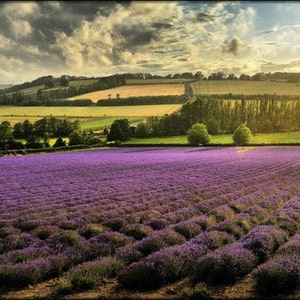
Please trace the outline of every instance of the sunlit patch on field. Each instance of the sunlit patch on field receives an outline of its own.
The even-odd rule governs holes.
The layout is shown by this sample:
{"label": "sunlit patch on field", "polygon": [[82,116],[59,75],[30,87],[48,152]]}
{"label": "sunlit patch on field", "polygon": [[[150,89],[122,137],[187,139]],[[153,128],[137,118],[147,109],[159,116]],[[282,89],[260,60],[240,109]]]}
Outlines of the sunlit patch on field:
{"label": "sunlit patch on field", "polygon": [[242,147],[237,147],[236,151],[238,152],[236,153],[242,153],[258,148],[254,146],[244,146]]}
{"label": "sunlit patch on field", "polygon": [[149,84],[147,85],[129,85],[121,86],[109,89],[97,91],[89,93],[68,98],[69,100],[84,99],[90,99],[94,102],[103,99],[110,99],[134,97],[145,96],[159,96],[180,95],[184,95],[184,84]]}

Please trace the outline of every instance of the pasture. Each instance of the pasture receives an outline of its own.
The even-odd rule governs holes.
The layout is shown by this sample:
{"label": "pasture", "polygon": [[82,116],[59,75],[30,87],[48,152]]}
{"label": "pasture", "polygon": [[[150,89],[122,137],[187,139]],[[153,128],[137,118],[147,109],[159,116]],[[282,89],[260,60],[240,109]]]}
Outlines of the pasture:
{"label": "pasture", "polygon": [[89,99],[96,103],[98,100],[105,99],[115,99],[119,97],[120,99],[125,98],[131,97],[146,96],[156,96],[179,95],[183,95],[185,91],[184,84],[147,84],[145,85],[138,84],[134,85],[129,85],[121,86],[110,89],[102,90],[84,94],[68,98],[68,100],[85,99]]}
{"label": "pasture", "polygon": [[180,299],[206,295],[220,299],[220,297],[262,299],[264,295],[298,298],[300,271],[299,256],[300,246],[300,185],[300,147],[269,147],[247,148],[239,147],[183,148],[158,148],[122,148],[0,158],[0,234],[0,287],[2,298],[26,298],[62,296],[77,298],[130,298],[134,299],[143,298]]}
{"label": "pasture", "polygon": [[[300,132],[283,132],[281,133],[258,133],[252,136],[251,144],[260,144],[258,145],[264,144],[268,145],[269,144],[300,144]],[[125,145],[128,144],[132,145],[147,144],[151,145],[152,144],[180,144],[184,145],[187,144],[187,136],[185,135],[183,136],[162,137],[140,138],[134,138],[124,143]],[[213,145],[217,145],[221,144],[224,145],[231,145],[233,142],[232,138],[232,134],[223,134],[221,135],[211,135],[210,143]]]}
{"label": "pasture", "polygon": [[300,88],[299,84],[293,83],[280,82],[264,81],[256,81],[216,80],[202,80],[191,83],[191,86],[195,95],[199,95],[226,94],[233,93],[231,94],[248,95],[262,95],[267,94],[271,95],[275,94],[280,95],[300,95]]}

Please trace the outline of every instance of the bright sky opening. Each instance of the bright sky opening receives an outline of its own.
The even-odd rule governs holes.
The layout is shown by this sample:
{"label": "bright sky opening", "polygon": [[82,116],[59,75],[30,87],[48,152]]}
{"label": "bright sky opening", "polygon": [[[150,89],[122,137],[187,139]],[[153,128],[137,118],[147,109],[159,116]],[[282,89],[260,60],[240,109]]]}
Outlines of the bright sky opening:
{"label": "bright sky opening", "polygon": [[16,84],[34,80],[38,77],[49,75],[60,76],[65,74],[69,75],[93,77],[105,76],[120,73],[147,73],[165,75],[179,73],[200,71],[206,76],[212,73],[221,71],[227,74],[245,74],[252,75],[259,72],[300,72],[300,2],[294,1],[131,1],[0,1],[0,84]]}

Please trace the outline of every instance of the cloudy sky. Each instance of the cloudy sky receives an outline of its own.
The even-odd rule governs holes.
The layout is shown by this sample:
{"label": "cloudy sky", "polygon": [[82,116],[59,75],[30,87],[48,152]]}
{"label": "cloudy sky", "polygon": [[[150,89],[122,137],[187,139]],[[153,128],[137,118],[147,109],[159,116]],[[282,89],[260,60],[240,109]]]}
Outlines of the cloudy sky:
{"label": "cloudy sky", "polygon": [[132,1],[0,1],[0,84],[11,83],[15,84],[33,80],[44,75],[60,76],[65,74],[80,76],[105,76],[118,73],[139,72],[164,75],[179,73],[200,71],[206,76],[214,72],[222,71],[227,74],[233,73],[238,75],[242,73],[250,75],[260,72],[300,72],[300,2],[276,1]]}

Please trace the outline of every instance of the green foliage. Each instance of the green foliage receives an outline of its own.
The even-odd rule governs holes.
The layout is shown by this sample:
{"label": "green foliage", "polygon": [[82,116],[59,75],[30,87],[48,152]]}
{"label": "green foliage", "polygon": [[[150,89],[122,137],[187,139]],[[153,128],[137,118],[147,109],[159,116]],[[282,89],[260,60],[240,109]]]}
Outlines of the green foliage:
{"label": "green foliage", "polygon": [[70,270],[62,279],[60,283],[57,287],[55,291],[55,295],[69,294],[73,291],[78,291],[77,292],[91,289],[101,285],[109,279],[115,277],[120,271],[124,267],[124,263],[119,259],[108,256],[101,259],[85,263],[78,265]]}
{"label": "green foliage", "polygon": [[60,137],[58,137],[58,138],[55,142],[53,146],[54,147],[62,147],[66,146],[66,142]]}
{"label": "green foliage", "polygon": [[35,135],[33,135],[29,136],[26,140],[26,144],[25,145],[27,149],[33,149],[44,148],[44,144],[45,143],[41,142],[41,138]]}
{"label": "green foliage", "polygon": [[210,118],[207,123],[207,127],[208,133],[212,135],[216,135],[220,133],[220,126],[219,122],[215,119],[214,118]]}
{"label": "green foliage", "polygon": [[60,81],[60,85],[63,87],[68,87],[69,85],[69,81],[67,77],[68,76],[63,75],[62,77],[61,75]]}
{"label": "green foliage", "polygon": [[201,123],[196,123],[188,130],[187,135],[188,142],[190,145],[197,146],[200,144],[203,145],[207,145],[210,141],[210,137],[209,135],[206,127],[205,124]]}
{"label": "green foliage", "polygon": [[99,137],[94,136],[93,132],[88,132],[84,131],[74,130],[69,136],[69,146],[82,145],[97,145],[102,144],[102,142]]}
{"label": "green foliage", "polygon": [[10,123],[7,121],[3,121],[0,125],[0,149],[2,149],[4,150],[8,148],[8,143],[9,141],[12,137],[12,129]]}
{"label": "green foliage", "polygon": [[172,104],[182,104],[187,102],[189,98],[185,95],[181,95],[159,96],[141,96],[135,97],[121,98],[123,99],[118,98],[118,94],[117,93],[117,98],[112,100],[110,99],[102,99],[97,101],[96,105],[99,106],[123,106],[144,105],[151,105]]}
{"label": "green foliage", "polygon": [[252,138],[252,134],[250,128],[244,123],[240,125],[235,129],[235,130],[232,137],[235,144],[236,145],[246,145],[250,143]]}
{"label": "green foliage", "polygon": [[196,284],[195,286],[189,294],[188,293],[187,299],[192,300],[200,300],[211,299],[210,297],[211,293],[208,288],[206,284],[201,282],[201,283]]}
{"label": "green foliage", "polygon": [[150,133],[150,129],[147,123],[141,122],[137,124],[135,131],[135,137],[140,138],[145,138],[149,137]]}
{"label": "green foliage", "polygon": [[69,146],[78,145],[82,144],[82,136],[80,132],[78,131],[73,131],[69,136]]}
{"label": "green foliage", "polygon": [[117,140],[121,141],[125,141],[130,139],[132,135],[131,128],[130,128],[128,119],[124,118],[126,119],[118,119],[113,122],[110,128],[109,134],[107,136],[107,141],[117,141]]}
{"label": "green foliage", "polygon": [[103,229],[101,225],[95,224],[91,224],[86,226],[81,230],[79,231],[80,235],[88,239],[103,232]]}

